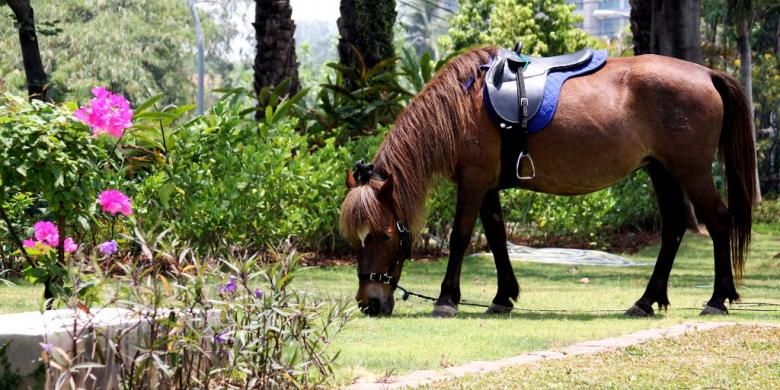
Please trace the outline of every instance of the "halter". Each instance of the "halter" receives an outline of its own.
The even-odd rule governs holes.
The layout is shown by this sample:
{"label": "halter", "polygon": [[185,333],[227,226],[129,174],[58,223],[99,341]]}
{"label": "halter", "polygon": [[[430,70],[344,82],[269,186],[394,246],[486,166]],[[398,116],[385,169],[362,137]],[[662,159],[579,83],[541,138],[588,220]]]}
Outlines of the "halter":
{"label": "halter", "polygon": [[[400,238],[399,245],[400,248],[395,255],[394,261],[389,270],[384,273],[373,272],[369,273],[358,273],[359,282],[378,282],[397,288],[398,280],[392,276],[397,267],[402,264],[407,258],[411,257],[412,247],[412,241],[410,232],[408,226],[404,223],[397,219],[395,226]],[[353,172],[353,176],[358,183],[367,184],[371,179],[386,180],[385,176],[373,170],[373,164],[366,164],[362,159],[355,164]]]}
{"label": "halter", "polygon": [[384,273],[373,272],[369,273],[362,273],[358,272],[358,279],[362,282],[377,282],[392,286],[394,288],[398,285],[398,280],[392,276],[398,266],[402,264],[407,258],[411,257],[412,245],[411,235],[407,226],[398,220],[395,226],[400,237],[399,250],[395,256],[394,261],[389,270]]}

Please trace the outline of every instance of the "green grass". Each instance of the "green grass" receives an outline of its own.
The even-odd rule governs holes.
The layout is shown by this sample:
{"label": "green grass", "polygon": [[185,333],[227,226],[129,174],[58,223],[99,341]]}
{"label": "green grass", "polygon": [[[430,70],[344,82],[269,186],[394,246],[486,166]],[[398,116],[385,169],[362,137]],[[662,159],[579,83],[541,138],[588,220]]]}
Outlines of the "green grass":
{"label": "green grass", "polygon": [[38,311],[42,307],[43,301],[43,287],[39,286],[34,286],[27,284],[22,281],[15,281],[17,285],[10,286],[0,283],[0,314],[4,314],[31,311]]}
{"label": "green grass", "polygon": [[[484,308],[461,306],[458,319],[430,319],[432,303],[414,297],[402,302],[399,293],[392,318],[369,318],[359,314],[334,341],[332,350],[341,350],[337,370],[337,383],[349,383],[359,376],[379,378],[388,374],[400,374],[418,369],[433,369],[474,360],[491,360],[531,351],[558,347],[585,340],[603,338],[645,329],[702,319],[692,307],[700,308],[712,293],[713,269],[712,246],[709,237],[686,234],[671,275],[669,292],[672,308],[649,319],[626,319],[621,314],[642,294],[653,267],[618,268],[614,267],[579,267],[577,274],[570,272],[571,266],[521,262],[513,265],[522,290],[518,306],[525,309],[555,309],[571,311],[616,310],[612,313],[519,312],[509,315],[483,315]],[[758,301],[780,303],[780,258],[773,257],[780,253],[780,225],[755,225],[751,253],[747,263],[743,284],[738,290],[746,302]],[[331,297],[353,301],[357,286],[354,266],[309,268],[300,272],[294,284],[298,288],[321,297]],[[491,257],[468,257],[464,263],[461,282],[463,299],[473,302],[489,303],[496,290],[495,269]],[[402,285],[424,294],[437,297],[447,261],[423,262],[410,261],[405,265]],[[39,309],[41,288],[25,286],[0,287],[0,313]],[[739,311],[733,310],[730,316],[707,319],[732,321],[751,320],[780,321],[780,313]],[[653,245],[630,257],[636,261],[653,262],[659,245]],[[583,276],[591,279],[589,284],[578,283]]]}
{"label": "green grass", "polygon": [[780,387],[780,329],[739,326],[687,334],[681,337],[657,340],[642,345],[627,347],[615,352],[606,352],[588,356],[581,356],[552,361],[546,361],[501,370],[497,372],[483,375],[470,375],[453,380],[435,383],[423,388],[438,389],[485,389],[592,388],[759,388],[767,389]]}
{"label": "green grass", "polygon": [[[348,383],[357,376],[380,378],[390,373],[400,374],[417,369],[433,369],[474,360],[490,360],[536,350],[552,348],[590,339],[602,338],[654,327],[659,327],[700,319],[698,308],[710,297],[713,274],[712,246],[709,237],[687,234],[671,274],[669,294],[673,308],[650,319],[625,319],[621,313],[641,295],[652,272],[652,267],[617,268],[607,267],[580,267],[577,275],[570,272],[571,266],[515,262],[514,267],[522,288],[519,307],[524,308],[581,311],[610,309],[618,312],[602,314],[533,313],[525,312],[501,316],[484,316],[482,308],[461,306],[458,319],[430,319],[432,304],[413,297],[406,301],[398,301],[392,318],[369,318],[359,315],[336,340],[334,348],[341,350],[339,383]],[[746,302],[757,301],[780,303],[780,258],[773,258],[780,250],[780,228],[763,225],[755,228],[752,250],[746,268],[743,284],[738,290]],[[352,300],[357,286],[354,267],[332,267],[304,271],[297,281],[299,288]],[[472,257],[465,260],[461,285],[464,300],[489,303],[495,292],[495,271],[491,257]],[[401,285],[424,294],[437,297],[446,262],[407,263]],[[780,321],[780,313],[733,311],[730,316],[713,319],[730,321],[751,320]],[[638,261],[653,262],[659,245],[652,245],[631,258]],[[581,277],[590,277],[590,284],[578,283]]]}

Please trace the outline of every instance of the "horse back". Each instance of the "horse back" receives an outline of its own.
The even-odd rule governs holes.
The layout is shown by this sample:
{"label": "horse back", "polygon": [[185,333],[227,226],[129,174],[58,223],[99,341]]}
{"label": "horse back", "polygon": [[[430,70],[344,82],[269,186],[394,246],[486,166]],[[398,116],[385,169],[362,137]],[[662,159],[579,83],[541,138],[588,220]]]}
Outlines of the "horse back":
{"label": "horse back", "polygon": [[687,160],[678,158],[681,153],[696,153],[708,157],[699,159],[687,159],[690,164],[711,164],[718,143],[723,111],[721,99],[711,80],[711,71],[700,65],[668,57],[653,55],[643,56],[609,59],[604,67],[596,73],[568,80],[563,87],[555,117],[548,127],[529,137],[529,150],[535,161],[536,178],[521,183],[521,187],[542,192],[558,194],[584,194],[610,186],[654,159],[667,165]]}

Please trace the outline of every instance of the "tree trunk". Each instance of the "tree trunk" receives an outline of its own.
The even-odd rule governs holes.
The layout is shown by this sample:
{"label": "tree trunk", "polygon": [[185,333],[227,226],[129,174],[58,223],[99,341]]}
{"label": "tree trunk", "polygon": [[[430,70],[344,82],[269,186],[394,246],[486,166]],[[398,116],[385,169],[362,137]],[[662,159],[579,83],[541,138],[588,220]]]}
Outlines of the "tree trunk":
{"label": "tree trunk", "polygon": [[[393,43],[393,27],[396,17],[395,0],[341,0],[340,7],[341,15],[337,22],[340,35],[338,46],[340,63],[347,66],[364,65],[368,70],[378,63],[395,55]],[[359,53],[360,58],[355,58],[353,49]]]}
{"label": "tree trunk", "polygon": [[649,0],[630,0],[631,11],[630,16],[631,29],[633,38],[634,52],[635,55],[647,54],[651,53],[650,48],[651,34],[652,8]]}
{"label": "tree trunk", "polygon": [[[287,78],[291,81],[285,93],[292,95],[300,89],[298,74],[294,35],[295,25],[291,17],[292,11],[289,0],[256,0],[256,12],[254,25],[256,33],[256,53],[254,67],[254,89],[258,97],[258,106],[265,106],[267,102],[261,100],[259,93],[265,87],[276,87]],[[258,111],[258,117],[262,116],[265,112]]]}
{"label": "tree trunk", "polygon": [[204,51],[204,37],[199,16],[196,9],[195,4],[196,0],[188,0],[188,6],[190,10],[193,22],[196,38],[196,46],[197,54],[196,58],[198,79],[197,80],[197,96],[196,100],[197,104],[197,114],[202,115],[205,109],[204,98],[204,82],[205,74]]}
{"label": "tree trunk", "polygon": [[[752,86],[752,53],[750,43],[750,23],[751,11],[749,7],[743,14],[737,17],[736,25],[737,39],[737,47],[740,58],[740,77],[748,101],[748,105],[753,113]],[[762,198],[760,188],[760,179],[757,169],[755,175],[756,188],[758,189],[755,200],[755,204],[761,202]],[[755,129],[754,127],[753,136],[754,144],[757,138]],[[752,121],[750,126],[755,127],[754,121]]]}
{"label": "tree trunk", "polygon": [[[635,55],[648,54],[660,54],[678,58],[701,64],[703,60],[699,36],[700,0],[631,0],[631,24]],[[685,193],[684,199],[688,228],[698,233],[702,230],[698,222],[694,207]]]}
{"label": "tree trunk", "polygon": [[22,51],[23,61],[28,87],[28,95],[30,100],[36,99],[48,102],[49,98],[47,94],[48,82],[40,54],[35,26],[33,9],[30,4],[30,0],[5,0],[12,10],[16,18],[19,34],[20,43]]}
{"label": "tree trunk", "polygon": [[701,7],[700,0],[652,0],[652,11],[650,52],[669,56],[701,64],[703,63],[700,39],[700,13]]}

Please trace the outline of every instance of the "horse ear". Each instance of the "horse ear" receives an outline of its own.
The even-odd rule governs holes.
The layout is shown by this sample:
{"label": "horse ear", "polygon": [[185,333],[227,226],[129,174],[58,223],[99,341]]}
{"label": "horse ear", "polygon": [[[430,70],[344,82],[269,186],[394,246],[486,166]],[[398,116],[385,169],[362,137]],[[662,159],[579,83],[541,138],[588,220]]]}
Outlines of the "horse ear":
{"label": "horse ear", "polygon": [[393,188],[393,176],[389,174],[388,175],[386,179],[385,179],[378,190],[378,195],[381,196],[389,196],[392,194]]}
{"label": "horse ear", "polygon": [[357,183],[351,171],[352,170],[346,169],[346,178],[345,182],[348,189],[351,189],[357,187]]}

